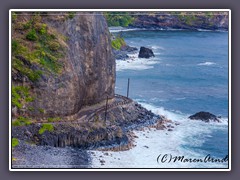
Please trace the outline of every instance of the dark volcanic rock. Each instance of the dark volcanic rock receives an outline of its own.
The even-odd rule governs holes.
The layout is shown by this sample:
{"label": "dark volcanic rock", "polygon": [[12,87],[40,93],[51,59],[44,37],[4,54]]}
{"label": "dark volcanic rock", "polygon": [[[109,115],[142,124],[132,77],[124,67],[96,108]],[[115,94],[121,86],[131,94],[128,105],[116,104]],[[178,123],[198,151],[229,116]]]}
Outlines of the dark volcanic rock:
{"label": "dark volcanic rock", "polygon": [[113,53],[115,57],[115,59],[120,60],[124,60],[130,57],[127,55],[127,52],[119,50],[113,50]]}
{"label": "dark volcanic rock", "polygon": [[190,119],[195,120],[201,120],[205,122],[209,122],[212,121],[216,122],[220,122],[221,121],[217,118],[218,117],[208,112],[202,112],[204,111],[200,112],[199,112],[191,116],[189,116]]}
{"label": "dark volcanic rock", "polygon": [[120,50],[117,50],[113,49],[113,53],[115,57],[115,59],[120,60],[124,60],[129,58],[128,54],[134,53],[137,52],[138,49],[136,47],[132,47],[127,45],[123,46],[122,46]]}
{"label": "dark volcanic rock", "polygon": [[141,58],[147,58],[154,57],[154,54],[152,50],[148,48],[144,47],[141,47],[139,53],[138,57]]}
{"label": "dark volcanic rock", "polygon": [[99,113],[99,122],[91,120],[91,122],[72,122],[52,123],[54,131],[46,131],[39,135],[39,131],[43,124],[38,123],[25,126],[12,126],[12,137],[14,137],[27,142],[32,142],[35,144],[43,146],[63,147],[70,146],[75,147],[83,149],[91,149],[99,147],[104,146],[116,145],[117,146],[128,143],[129,139],[126,134],[126,130],[135,128],[139,126],[143,126],[154,122],[150,121],[156,116],[153,113],[144,108],[140,105],[136,106],[135,102],[114,108],[109,111],[107,115],[107,119],[106,124],[102,121],[105,117],[105,112]]}
{"label": "dark volcanic rock", "polygon": [[130,53],[136,52],[138,49],[136,47],[132,47],[128,45],[121,47],[121,51],[124,51]]}

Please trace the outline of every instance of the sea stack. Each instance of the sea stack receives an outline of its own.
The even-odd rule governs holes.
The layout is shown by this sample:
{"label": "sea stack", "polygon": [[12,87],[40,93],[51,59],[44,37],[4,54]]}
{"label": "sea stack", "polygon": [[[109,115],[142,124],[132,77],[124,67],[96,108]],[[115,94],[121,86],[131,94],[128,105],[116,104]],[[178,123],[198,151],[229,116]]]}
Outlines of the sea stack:
{"label": "sea stack", "polygon": [[138,57],[141,58],[147,58],[154,57],[155,56],[152,50],[148,48],[144,47],[141,47],[139,53]]}

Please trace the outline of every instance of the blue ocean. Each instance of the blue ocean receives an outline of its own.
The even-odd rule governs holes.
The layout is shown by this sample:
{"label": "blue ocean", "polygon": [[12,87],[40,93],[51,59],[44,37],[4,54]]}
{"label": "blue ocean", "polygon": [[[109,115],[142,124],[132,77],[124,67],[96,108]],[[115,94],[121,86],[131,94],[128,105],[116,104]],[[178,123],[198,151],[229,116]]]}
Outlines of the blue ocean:
{"label": "blue ocean", "polygon": [[[116,64],[116,94],[127,95],[127,89],[128,77],[130,80],[130,86],[129,97],[141,104],[148,109],[157,114],[164,115],[169,119],[182,123],[173,131],[171,136],[162,136],[163,141],[151,139],[152,143],[159,142],[159,146],[156,146],[157,149],[151,149],[152,152],[156,151],[178,155],[185,155],[191,158],[204,157],[209,154],[215,158],[224,158],[228,153],[228,117],[229,113],[228,104],[228,32],[208,31],[197,31],[175,30],[170,31],[158,30],[131,30],[121,33],[127,44],[140,49],[140,46],[151,48],[156,56],[148,59],[142,59],[138,58],[138,53],[134,54],[129,54],[130,58],[126,60],[117,60]],[[189,116],[200,111],[207,111],[221,117],[222,123],[206,123],[198,121],[188,120]],[[184,165],[187,167],[200,168],[227,168],[229,163],[218,163],[201,163]],[[171,167],[182,167],[182,164],[172,164]]]}

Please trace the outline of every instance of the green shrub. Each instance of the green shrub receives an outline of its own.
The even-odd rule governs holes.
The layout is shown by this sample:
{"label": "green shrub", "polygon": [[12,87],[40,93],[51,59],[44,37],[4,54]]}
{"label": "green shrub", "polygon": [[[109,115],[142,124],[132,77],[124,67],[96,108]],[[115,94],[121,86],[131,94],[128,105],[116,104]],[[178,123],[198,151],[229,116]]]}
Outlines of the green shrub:
{"label": "green shrub", "polygon": [[16,52],[19,46],[19,42],[15,40],[12,40],[12,53]]}
{"label": "green shrub", "polygon": [[43,124],[41,128],[39,130],[39,134],[42,134],[46,131],[52,132],[54,129],[53,125],[51,124]]}
{"label": "green shrub", "polygon": [[37,23],[34,27],[36,28],[37,32],[40,32],[38,33],[42,35],[47,33],[47,25],[43,23]]}
{"label": "green shrub", "polygon": [[119,50],[122,46],[126,45],[126,44],[123,38],[119,37],[115,38],[117,39],[112,40],[111,44],[113,48]]}
{"label": "green shrub", "polygon": [[41,70],[37,70],[35,71],[31,70],[31,72],[27,74],[28,78],[33,82],[37,81],[41,76],[42,75],[42,71]]}
{"label": "green shrub", "polygon": [[22,116],[19,117],[14,121],[12,123],[13,126],[25,126],[33,124],[32,123],[30,120],[24,117],[20,117]]}
{"label": "green shrub", "polygon": [[12,122],[12,125],[15,126],[21,126],[21,122],[17,120],[16,120]]}
{"label": "green shrub", "polygon": [[19,108],[22,108],[23,104],[27,103],[25,102],[29,102],[33,101],[33,99],[30,95],[29,90],[29,88],[25,86],[16,86],[12,85],[12,105],[13,105]]}
{"label": "green shrub", "polygon": [[75,17],[76,12],[68,12],[68,17],[71,19]]}
{"label": "green shrub", "polygon": [[33,29],[31,30],[27,33],[26,38],[27,39],[31,41],[36,41],[38,38],[37,34],[35,30],[36,29]]}
{"label": "green shrub", "polygon": [[12,138],[12,148],[17,147],[15,146],[19,145],[19,140],[16,138]]}

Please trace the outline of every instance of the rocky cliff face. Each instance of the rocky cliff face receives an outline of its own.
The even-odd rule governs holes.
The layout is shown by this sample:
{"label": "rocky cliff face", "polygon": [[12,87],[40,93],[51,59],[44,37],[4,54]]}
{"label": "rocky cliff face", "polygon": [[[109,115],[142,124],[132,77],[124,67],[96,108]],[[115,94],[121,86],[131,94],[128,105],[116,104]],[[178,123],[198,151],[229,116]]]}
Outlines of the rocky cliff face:
{"label": "rocky cliff face", "polygon": [[198,29],[219,30],[228,30],[228,13],[226,12],[157,12],[137,13],[135,12],[133,16],[135,18],[133,22],[130,26],[138,28],[144,28],[159,29],[161,28],[166,29],[170,28],[177,29],[191,29],[193,30]]}
{"label": "rocky cliff face", "polygon": [[[105,99],[107,95],[110,98],[114,96],[115,76],[115,60],[112,54],[111,42],[107,24],[104,17],[95,13],[89,14],[74,14],[60,13],[52,15],[45,13],[42,15],[32,15],[16,14],[13,25],[13,42],[16,42],[16,53],[13,52],[12,61],[13,66],[12,71],[12,76],[13,86],[28,87],[33,100],[22,106],[17,108],[13,114],[15,116],[22,114],[26,116],[50,117],[57,116],[65,116],[73,114],[79,111],[83,106],[95,104]],[[60,67],[57,73],[52,67],[56,61]],[[60,45],[61,51],[61,56],[56,55],[56,51]],[[40,71],[37,78],[33,78],[29,72],[33,74]],[[19,47],[27,49],[24,53],[18,52]],[[50,44],[44,40],[47,38],[52,39],[54,42]],[[26,28],[28,23],[32,23],[29,30]],[[24,102],[23,97],[16,102]],[[19,66],[14,66],[17,61]],[[27,53],[37,51],[34,54]],[[50,45],[55,43],[55,47]],[[46,48],[51,47],[51,50]],[[57,57],[53,58],[54,55]]]}

